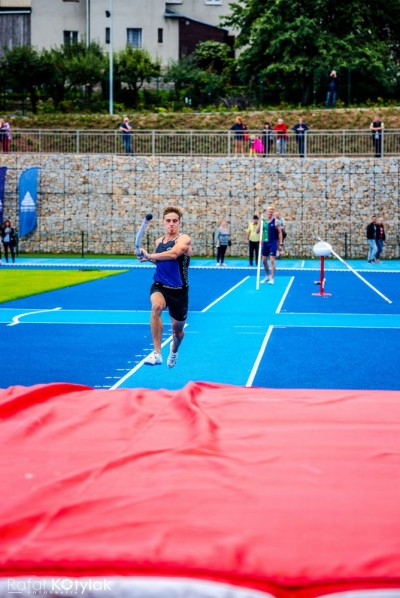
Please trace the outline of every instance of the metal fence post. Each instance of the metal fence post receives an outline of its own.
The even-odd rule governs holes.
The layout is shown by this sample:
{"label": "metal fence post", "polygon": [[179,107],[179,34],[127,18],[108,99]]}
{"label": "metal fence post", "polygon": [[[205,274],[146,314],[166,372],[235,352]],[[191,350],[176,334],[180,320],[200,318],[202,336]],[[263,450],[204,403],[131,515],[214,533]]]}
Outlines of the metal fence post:
{"label": "metal fence post", "polygon": [[83,230],[81,232],[81,257],[84,258],[84,238],[85,234]]}

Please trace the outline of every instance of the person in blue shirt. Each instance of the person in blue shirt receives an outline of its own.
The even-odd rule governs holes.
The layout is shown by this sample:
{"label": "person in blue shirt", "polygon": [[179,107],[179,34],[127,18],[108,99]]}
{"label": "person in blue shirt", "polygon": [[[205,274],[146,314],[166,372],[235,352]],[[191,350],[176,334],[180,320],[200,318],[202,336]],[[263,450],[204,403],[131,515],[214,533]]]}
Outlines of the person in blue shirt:
{"label": "person in blue shirt", "polygon": [[247,128],[240,116],[236,117],[234,125],[232,125],[231,129],[234,133],[234,151],[235,155],[244,153],[244,142],[248,140]]}
{"label": "person in blue shirt", "polygon": [[131,139],[132,135],[132,127],[128,117],[125,117],[119,125],[119,129],[122,135],[122,140],[126,154],[133,154]]}
{"label": "person in blue shirt", "polygon": [[334,70],[332,70],[329,77],[328,89],[327,94],[325,105],[328,109],[330,105],[333,109],[335,107],[337,95],[338,87],[338,83],[337,72]]}
{"label": "person in blue shirt", "polygon": [[170,346],[170,352],[166,364],[171,368],[177,364],[178,351],[184,336],[184,328],[187,317],[188,307],[188,272],[192,250],[191,238],[186,234],[180,232],[180,225],[183,212],[177,207],[170,206],[164,209],[163,216],[164,235],[157,239],[155,252],[150,254],[142,247],[138,253],[138,260],[143,261],[149,261],[156,265],[153,283],[150,290],[150,296],[152,308],[150,324],[154,348],[153,352],[144,360],[144,364],[152,366],[162,364],[161,346],[163,329],[162,312],[168,307],[171,322],[173,339]]}
{"label": "person in blue shirt", "polygon": [[296,140],[300,157],[304,159],[306,147],[306,140],[307,132],[309,129],[308,125],[304,121],[304,120],[301,116],[297,122],[292,128],[296,136]]}

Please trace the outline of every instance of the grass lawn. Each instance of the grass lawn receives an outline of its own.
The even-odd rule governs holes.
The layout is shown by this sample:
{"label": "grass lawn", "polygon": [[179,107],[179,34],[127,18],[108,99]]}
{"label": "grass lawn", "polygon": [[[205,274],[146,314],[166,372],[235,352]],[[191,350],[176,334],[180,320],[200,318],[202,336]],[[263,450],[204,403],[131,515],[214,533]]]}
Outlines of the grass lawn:
{"label": "grass lawn", "polygon": [[87,271],[69,270],[14,270],[8,269],[6,270],[0,270],[0,303],[25,297],[49,291],[67,287],[98,279],[119,274],[125,270],[91,270]]}

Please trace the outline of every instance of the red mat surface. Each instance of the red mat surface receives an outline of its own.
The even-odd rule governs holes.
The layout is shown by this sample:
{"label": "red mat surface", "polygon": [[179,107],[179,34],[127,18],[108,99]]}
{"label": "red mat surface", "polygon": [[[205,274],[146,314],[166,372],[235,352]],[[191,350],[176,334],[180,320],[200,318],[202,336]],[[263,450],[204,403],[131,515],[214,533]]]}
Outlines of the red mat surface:
{"label": "red mat surface", "polygon": [[11,388],[0,392],[0,456],[0,576],[162,576],[216,581],[270,592],[278,596],[314,596],[337,590],[392,587],[400,588],[400,392],[275,390],[192,383],[179,391],[124,390],[102,391],[66,384]]}

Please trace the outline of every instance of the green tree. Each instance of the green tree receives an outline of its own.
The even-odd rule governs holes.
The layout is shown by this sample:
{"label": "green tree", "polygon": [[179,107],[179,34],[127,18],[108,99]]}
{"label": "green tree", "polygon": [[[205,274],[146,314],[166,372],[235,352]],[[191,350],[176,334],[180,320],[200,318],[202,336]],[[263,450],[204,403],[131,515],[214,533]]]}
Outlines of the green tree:
{"label": "green tree", "polygon": [[[228,80],[228,76],[219,74],[215,72],[210,68],[203,69],[196,64],[197,60],[194,54],[190,56],[184,56],[177,61],[171,61],[166,69],[164,73],[164,82],[173,82],[176,99],[182,101],[184,97],[189,98],[192,105],[199,105],[204,104],[209,105],[217,100],[221,95],[225,93]],[[202,63],[203,54],[202,58],[198,61],[202,64],[208,65],[209,64],[206,60]]]}
{"label": "green tree", "polygon": [[42,55],[35,49],[29,46],[19,46],[12,49],[5,48],[4,52],[3,67],[7,77],[7,87],[12,89],[16,93],[21,96],[23,103],[27,95],[30,101],[32,112],[36,113],[40,90],[48,79],[52,77],[52,71],[51,67],[46,61],[42,59]]}
{"label": "green tree", "polygon": [[158,61],[153,61],[147,51],[142,49],[136,49],[128,45],[125,49],[121,50],[115,54],[114,67],[115,75],[121,83],[125,83],[131,92],[133,106],[137,106],[139,94],[139,91],[143,86],[145,82],[150,82],[152,78],[160,75],[160,65]]}
{"label": "green tree", "polygon": [[233,63],[233,59],[230,55],[231,51],[227,44],[210,40],[198,44],[192,56],[194,62],[200,69],[217,74],[229,73]]}
{"label": "green tree", "polygon": [[301,94],[304,102],[309,100],[312,83],[316,73],[328,73],[330,69],[350,69],[371,82],[375,82],[382,91],[391,89],[396,81],[400,55],[398,32],[400,24],[400,0],[244,0],[241,4],[231,4],[231,15],[224,19],[224,24],[234,27],[240,31],[237,40],[237,46],[244,49],[237,61],[237,67],[243,81],[252,85],[265,83],[273,90],[283,90],[286,96],[293,100],[295,94]]}
{"label": "green tree", "polygon": [[[77,42],[72,44],[64,45],[61,51],[61,56],[63,59],[63,68],[59,72],[61,79],[64,75],[67,88],[80,89],[84,88],[87,95],[90,99],[94,86],[99,85],[103,77],[106,67],[107,62],[102,49],[97,42],[91,42],[88,46],[83,42]],[[61,68],[61,61],[57,61]]]}

